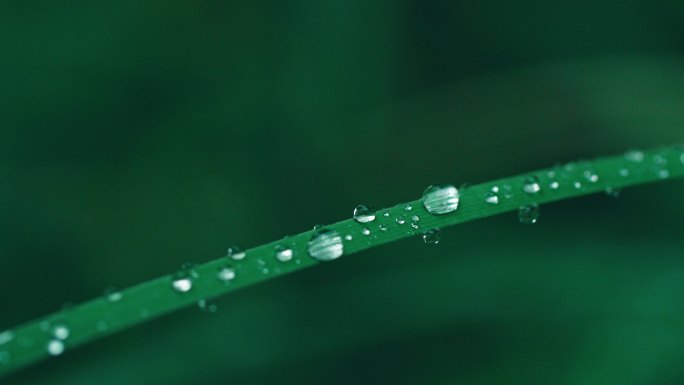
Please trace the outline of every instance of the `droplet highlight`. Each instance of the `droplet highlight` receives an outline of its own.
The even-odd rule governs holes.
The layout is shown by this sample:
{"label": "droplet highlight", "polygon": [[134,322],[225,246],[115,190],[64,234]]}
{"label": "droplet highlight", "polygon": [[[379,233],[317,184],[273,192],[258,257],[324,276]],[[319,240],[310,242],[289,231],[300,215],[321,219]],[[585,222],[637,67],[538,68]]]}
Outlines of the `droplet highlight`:
{"label": "droplet highlight", "polygon": [[433,229],[426,231],[422,236],[423,242],[427,244],[435,244],[439,243],[441,236],[441,231],[438,229]]}
{"label": "droplet highlight", "polygon": [[374,221],[376,217],[376,215],[372,208],[366,205],[361,204],[357,206],[354,210],[353,214],[353,218],[356,222],[361,223],[368,223]]}
{"label": "droplet highlight", "polygon": [[427,188],[423,194],[422,203],[425,209],[430,213],[434,215],[446,214],[454,211],[458,209],[459,201],[460,197],[458,189],[452,185],[446,184],[441,185],[433,185]]}

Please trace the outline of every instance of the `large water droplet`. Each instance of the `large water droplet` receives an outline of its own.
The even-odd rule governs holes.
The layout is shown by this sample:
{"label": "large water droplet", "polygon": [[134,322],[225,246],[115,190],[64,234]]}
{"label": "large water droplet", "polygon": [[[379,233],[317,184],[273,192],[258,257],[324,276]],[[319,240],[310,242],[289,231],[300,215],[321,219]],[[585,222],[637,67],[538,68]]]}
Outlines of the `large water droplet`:
{"label": "large water droplet", "polygon": [[491,191],[489,191],[485,193],[484,198],[485,202],[492,205],[497,205],[499,202],[499,197],[497,192]]}
{"label": "large water droplet", "polygon": [[234,269],[232,267],[228,266],[223,266],[218,269],[217,274],[217,278],[222,282],[227,284],[228,283],[232,281],[236,277],[236,273]]}
{"label": "large water droplet", "polygon": [[287,262],[293,259],[293,251],[290,247],[283,245],[277,245],[275,249],[276,255],[276,259],[281,262]]}
{"label": "large water droplet", "polygon": [[422,234],[422,238],[425,244],[435,244],[439,243],[441,237],[441,233],[439,229],[431,229]]}
{"label": "large water droplet", "polygon": [[458,189],[452,185],[446,184],[441,185],[433,185],[427,188],[423,194],[422,203],[427,211],[432,214],[445,214],[457,210],[460,198]]}
{"label": "large water droplet", "polygon": [[308,253],[313,258],[320,261],[330,261],[338,258],[344,254],[344,247],[341,236],[335,230],[323,230],[313,236],[308,243]]}
{"label": "large water droplet", "polygon": [[68,327],[62,324],[61,324],[54,326],[52,332],[54,337],[60,340],[65,340],[69,337],[70,333],[70,331]]}
{"label": "large water droplet", "polygon": [[244,251],[238,246],[233,245],[227,248],[227,257],[228,257],[234,260],[240,260],[244,259],[246,255]]}
{"label": "large water droplet", "polygon": [[536,223],[538,219],[540,214],[539,210],[539,206],[535,204],[520,207],[518,212],[518,216],[520,223],[527,224],[532,224]]}
{"label": "large water droplet", "polygon": [[362,234],[367,236],[371,234],[370,230],[368,228],[364,228],[362,231]]}
{"label": "large water droplet", "polygon": [[540,182],[539,184],[539,179],[535,176],[528,176],[530,177],[525,178],[522,188],[525,193],[530,194],[538,194],[541,189]]}
{"label": "large water droplet", "polygon": [[172,287],[176,292],[183,293],[187,292],[191,290],[193,285],[193,278],[197,278],[197,273],[193,269],[195,265],[189,264],[184,264],[181,269],[174,274],[172,280]]}
{"label": "large water droplet", "polygon": [[366,223],[374,221],[376,217],[376,215],[372,208],[366,205],[361,204],[357,206],[354,210],[353,214],[353,218],[356,222],[361,223]]}
{"label": "large water droplet", "polygon": [[63,353],[65,349],[64,343],[60,340],[50,340],[47,345],[47,351],[50,355],[55,356],[57,356]]}

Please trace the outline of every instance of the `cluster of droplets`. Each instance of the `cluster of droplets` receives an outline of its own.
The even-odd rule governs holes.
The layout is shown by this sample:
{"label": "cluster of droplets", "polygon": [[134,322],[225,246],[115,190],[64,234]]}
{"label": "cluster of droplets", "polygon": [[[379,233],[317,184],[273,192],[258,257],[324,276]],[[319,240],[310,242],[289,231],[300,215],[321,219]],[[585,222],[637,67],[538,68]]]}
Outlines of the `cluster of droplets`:
{"label": "cluster of droplets", "polygon": [[52,356],[56,356],[61,355],[65,351],[66,347],[65,343],[72,333],[65,323],[60,323],[53,325],[47,321],[41,322],[41,329],[47,331],[50,335],[49,339],[46,345],[46,350],[48,354]]}

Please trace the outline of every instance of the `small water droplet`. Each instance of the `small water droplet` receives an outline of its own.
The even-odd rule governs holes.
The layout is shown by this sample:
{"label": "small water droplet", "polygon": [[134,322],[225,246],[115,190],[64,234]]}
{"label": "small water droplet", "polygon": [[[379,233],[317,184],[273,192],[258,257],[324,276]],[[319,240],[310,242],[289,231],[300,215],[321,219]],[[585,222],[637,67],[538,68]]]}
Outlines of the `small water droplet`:
{"label": "small water droplet", "polygon": [[486,191],[484,198],[485,202],[489,204],[496,205],[499,203],[499,197],[497,193],[493,191],[488,191],[487,193]]}
{"label": "small water droplet", "polygon": [[452,212],[458,209],[458,206],[460,197],[458,189],[452,185],[446,184],[441,185],[433,185],[428,187],[423,194],[422,203],[426,210],[430,213],[434,215],[444,214]]}
{"label": "small water droplet", "polygon": [[388,210],[384,210],[383,215],[385,217],[390,217],[390,214]]}
{"label": "small water droplet", "polygon": [[182,293],[190,291],[192,288],[192,280],[186,277],[187,278],[178,278],[173,280],[172,285],[173,289],[178,292],[182,292]]}
{"label": "small water droplet", "polygon": [[524,180],[522,189],[525,193],[530,194],[537,194],[541,189],[540,182],[539,184],[539,179],[535,176],[529,176]]}
{"label": "small water droplet", "polygon": [[308,253],[313,258],[320,261],[330,261],[338,258],[343,255],[344,247],[341,236],[336,231],[330,230],[323,230],[312,237],[308,243]]}
{"label": "small water droplet", "polygon": [[362,234],[367,236],[370,235],[371,232],[370,231],[368,228],[364,228],[362,231]]}
{"label": "small water droplet", "polygon": [[441,235],[441,233],[439,229],[431,229],[422,234],[422,238],[425,244],[435,244],[439,243]]}
{"label": "small water droplet", "polygon": [[349,234],[350,235],[346,235],[345,238],[346,241],[351,241],[353,238],[353,236]]}
{"label": "small water droplet", "polygon": [[276,259],[281,262],[287,262],[293,259],[293,250],[287,246],[283,245],[277,245],[275,248],[276,255]]}
{"label": "small water droplet", "polygon": [[321,224],[318,224],[314,225],[313,229],[314,231],[319,230],[325,227],[325,226]]}
{"label": "small water droplet", "polygon": [[353,214],[353,218],[356,222],[361,223],[367,223],[371,222],[375,220],[376,216],[375,212],[369,206],[361,204],[357,206],[354,210]]}
{"label": "small water droplet", "polygon": [[622,177],[627,177],[631,174],[630,173],[629,169],[625,168],[621,168],[619,171],[619,175]]}
{"label": "small water droplet", "polygon": [[615,198],[619,197],[621,193],[621,188],[607,187],[605,191],[607,196],[614,198]]}
{"label": "small water droplet", "polygon": [[403,225],[405,223],[405,219],[401,216],[398,216],[396,219],[396,223],[400,225]]}
{"label": "small water droplet", "polygon": [[199,309],[203,312],[211,313],[212,314],[217,312],[218,308],[218,306],[211,300],[204,299],[200,299],[197,303]]}
{"label": "small water droplet", "polygon": [[119,301],[123,298],[123,294],[115,288],[114,287],[110,287],[106,289],[104,293],[104,297],[107,302],[114,303]]}
{"label": "small water droplet", "polygon": [[589,182],[591,183],[595,183],[598,182],[599,178],[598,174],[592,170],[585,170],[583,174],[584,178]]}
{"label": "small water droplet", "polygon": [[550,182],[549,186],[552,190],[556,190],[560,187],[559,182],[558,182],[554,180]]}
{"label": "small water droplet", "polygon": [[540,216],[539,206],[535,204],[525,206],[520,207],[518,212],[518,216],[520,223],[527,224],[535,224]]}
{"label": "small water droplet", "polygon": [[241,260],[245,258],[246,254],[242,249],[238,246],[233,245],[233,246],[228,247],[227,252],[227,257],[228,257],[234,260]]}
{"label": "small water droplet", "polygon": [[52,332],[54,337],[60,340],[65,340],[69,337],[70,333],[70,332],[69,328],[62,324],[61,324],[54,326]]}
{"label": "small water droplet", "polygon": [[388,227],[384,224],[379,224],[378,226],[379,230],[383,231],[383,232],[388,230]]}
{"label": "small water droplet", "polygon": [[639,163],[643,161],[644,159],[644,154],[642,151],[636,150],[631,150],[625,153],[625,158],[629,161],[635,163]]}
{"label": "small water droplet", "polygon": [[417,222],[420,221],[420,216],[418,215],[413,215],[411,218],[411,219],[413,222]]}
{"label": "small water droplet", "polygon": [[8,330],[1,333],[0,334],[0,345],[2,345],[10,341],[14,338],[14,333],[10,330]]}
{"label": "small water droplet", "polygon": [[217,274],[217,278],[222,282],[226,284],[230,282],[235,279],[236,275],[236,274],[235,270],[231,267],[227,266],[223,266],[218,269]]}
{"label": "small water droplet", "polygon": [[668,164],[667,160],[663,155],[659,154],[655,154],[653,157],[653,161],[656,165],[661,166],[665,166]]}
{"label": "small water droplet", "polygon": [[669,178],[670,175],[669,170],[665,169],[662,169],[658,171],[658,175],[661,179],[665,179]]}
{"label": "small water droplet", "polygon": [[55,356],[61,355],[64,352],[65,348],[64,343],[60,340],[50,340],[47,345],[47,351],[50,355]]}
{"label": "small water droplet", "polygon": [[582,186],[581,182],[577,181],[576,180],[573,184],[573,187],[578,190],[582,188]]}
{"label": "small water droplet", "polygon": [[182,266],[181,270],[177,271],[173,276],[172,283],[172,287],[176,292],[183,293],[187,292],[191,290],[193,285],[193,278],[197,278],[197,274],[194,270],[194,265],[187,263]]}

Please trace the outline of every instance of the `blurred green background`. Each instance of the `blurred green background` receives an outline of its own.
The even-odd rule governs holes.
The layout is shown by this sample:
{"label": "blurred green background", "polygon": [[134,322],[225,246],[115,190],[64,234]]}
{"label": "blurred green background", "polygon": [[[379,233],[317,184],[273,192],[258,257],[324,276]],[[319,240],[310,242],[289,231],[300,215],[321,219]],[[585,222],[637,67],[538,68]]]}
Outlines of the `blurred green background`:
{"label": "blurred green background", "polygon": [[[185,261],[203,262],[223,255],[229,243],[249,247],[346,218],[358,202],[384,207],[418,197],[424,186],[437,181],[477,183],[565,161],[683,141],[684,126],[684,4],[680,1],[337,1],[158,1],[70,2],[6,0],[0,7],[0,330],[100,295],[106,286],[124,287],[171,272]],[[394,384],[678,384],[684,381],[684,182],[674,181],[625,191],[620,199],[597,196],[545,206],[537,226],[522,226],[512,214],[443,230],[442,243],[432,248],[414,238],[381,247],[219,298],[215,316],[188,309],[80,348],[4,379],[2,384]]]}

